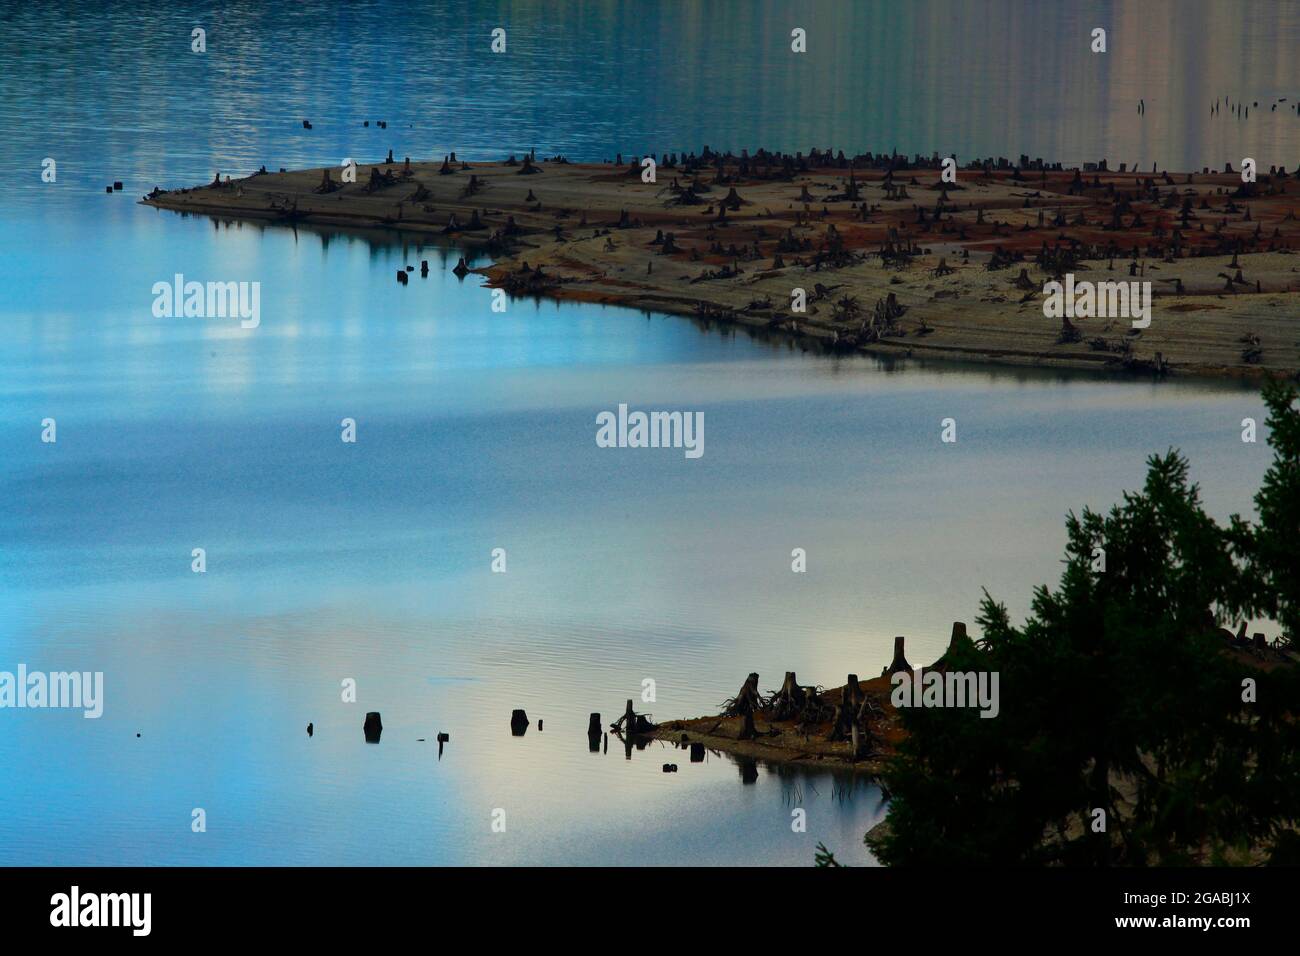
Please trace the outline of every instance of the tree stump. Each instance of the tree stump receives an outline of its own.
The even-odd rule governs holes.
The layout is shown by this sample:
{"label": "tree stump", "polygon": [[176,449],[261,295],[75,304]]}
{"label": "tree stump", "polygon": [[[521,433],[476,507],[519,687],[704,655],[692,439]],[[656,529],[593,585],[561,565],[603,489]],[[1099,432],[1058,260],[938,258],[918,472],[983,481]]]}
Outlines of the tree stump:
{"label": "tree stump", "polygon": [[[864,697],[856,674],[849,674],[842,689],[840,702],[835,708],[834,720],[827,740],[834,741],[849,739],[857,732],[858,715],[863,703]],[[855,744],[855,754],[857,749]]]}
{"label": "tree stump", "polygon": [[629,740],[632,736],[642,735],[650,733],[655,729],[655,725],[649,719],[648,715],[635,713],[632,699],[627,699],[625,713],[612,725],[612,729],[617,733],[621,732],[627,735]]}
{"label": "tree stump", "polygon": [[804,688],[798,685],[795,672],[787,672],[782,686],[778,693],[767,703],[773,719],[778,721],[792,719],[804,709],[808,695]]}
{"label": "tree stump", "polygon": [[975,646],[967,634],[965,622],[953,622],[949,645],[942,656],[931,666],[932,670],[944,670],[947,665],[950,655],[959,648],[965,649]]}
{"label": "tree stump", "polygon": [[882,676],[891,676],[895,673],[902,671],[912,672],[913,668],[907,661],[904,654],[904,636],[896,636],[895,639],[893,660],[890,665],[882,670]]}
{"label": "tree stump", "polygon": [[511,731],[514,736],[523,736],[525,733],[530,723],[525,711],[522,709],[516,709],[512,711],[511,724]]}
{"label": "tree stump", "polygon": [[738,740],[750,740],[757,737],[757,732],[754,721],[752,706],[746,703],[741,713],[742,721],[742,725],[737,737]]}

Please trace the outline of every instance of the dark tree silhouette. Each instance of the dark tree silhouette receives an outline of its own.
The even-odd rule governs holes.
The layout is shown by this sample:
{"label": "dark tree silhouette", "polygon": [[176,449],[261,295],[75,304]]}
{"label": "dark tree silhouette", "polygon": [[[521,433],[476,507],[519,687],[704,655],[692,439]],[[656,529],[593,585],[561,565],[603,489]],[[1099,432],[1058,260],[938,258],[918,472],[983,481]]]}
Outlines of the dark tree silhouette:
{"label": "dark tree silhouette", "polygon": [[[1150,458],[1145,486],[1103,515],[1089,510],[1067,516],[1065,566],[1057,587],[1035,590],[1030,617],[1014,627],[1005,608],[986,593],[978,619],[983,640],[953,652],[950,668],[999,673],[1000,715],[986,720],[975,709],[915,708],[900,712],[909,735],[885,775],[893,797],[885,833],[867,841],[885,864],[955,865],[993,863],[1099,865],[1286,862],[1296,860],[1300,817],[1300,670],[1294,648],[1300,628],[1300,418],[1295,387],[1271,383],[1264,389],[1274,460],[1256,497],[1257,523],[1234,516],[1225,529],[1205,513],[1185,459],[1173,451]],[[1261,613],[1279,622],[1292,651],[1241,647],[1217,624]]]}

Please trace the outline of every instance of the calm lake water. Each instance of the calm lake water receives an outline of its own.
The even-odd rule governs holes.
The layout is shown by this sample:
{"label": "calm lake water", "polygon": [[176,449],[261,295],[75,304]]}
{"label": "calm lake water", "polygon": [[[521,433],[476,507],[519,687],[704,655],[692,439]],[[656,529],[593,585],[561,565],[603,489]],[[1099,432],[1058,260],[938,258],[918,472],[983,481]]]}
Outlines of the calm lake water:
{"label": "calm lake water", "polygon": [[[817,773],[749,772],[726,756],[695,765],[673,748],[588,753],[587,713],[612,720],[651,678],[660,719],[711,712],[754,669],[774,688],[786,669],[824,685],[879,671],[901,633],[916,664],[938,656],[954,619],[971,622],[984,586],[1022,616],[1034,584],[1056,581],[1068,509],[1107,506],[1143,479],[1145,455],[1181,447],[1216,515],[1248,510],[1269,449],[1240,442],[1240,419],[1264,413],[1250,389],[825,358],[671,317],[519,300],[497,315],[478,280],[450,274],[457,253],[396,235],[354,236],[180,217],[135,205],[140,192],[268,166],[320,165],[353,154],[497,156],[530,147],[595,160],[619,150],[825,146],[1212,164],[1253,152],[1262,164],[1300,162],[1300,121],[1288,106],[1240,121],[1208,117],[1214,97],[1297,97],[1295,5],[903,4],[618,5],[304,4],[221,13],[172,5],[154,15],[92,5],[8,9],[0,26],[0,167],[6,170],[0,227],[0,669],[104,671],[106,701],[99,721],[68,711],[0,710],[0,863],[809,864],[819,840],[848,862],[870,863],[860,836],[884,814],[878,788]],[[596,448],[594,416],[619,404],[705,412],[705,455]],[[153,317],[151,287],[173,277],[261,282],[261,324]],[[1109,28],[1109,68],[1086,50],[1092,24]],[[429,258],[431,275],[397,286],[394,270]],[[788,54],[789,25],[810,30],[806,60]],[[365,711],[383,712],[383,741],[364,743]],[[495,25],[508,27],[508,55],[486,52]],[[508,732],[516,706],[535,721],[522,739]],[[192,26],[208,29],[208,53],[189,53]],[[938,441],[944,417],[958,420],[957,444]],[[791,549],[807,549],[808,573],[791,573]],[[356,419],[357,443],[340,442],[341,419]],[[207,573],[191,573],[191,549],[206,549]],[[42,158],[57,160],[58,182],[41,182]],[[40,441],[44,418],[57,419],[58,443]],[[506,549],[507,573],[491,573],[492,549]],[[208,832],[191,833],[191,810],[202,807]],[[807,833],[790,828],[796,807],[808,811]],[[351,678],[358,701],[342,703],[339,683]]]}

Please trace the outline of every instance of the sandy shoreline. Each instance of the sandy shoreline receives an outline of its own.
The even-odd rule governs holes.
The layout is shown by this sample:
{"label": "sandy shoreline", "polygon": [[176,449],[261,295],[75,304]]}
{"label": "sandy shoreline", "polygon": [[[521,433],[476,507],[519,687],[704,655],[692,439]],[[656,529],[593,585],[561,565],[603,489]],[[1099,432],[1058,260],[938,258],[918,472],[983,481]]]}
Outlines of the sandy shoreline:
{"label": "sandy shoreline", "polygon": [[[159,208],[214,216],[430,233],[489,251],[495,261],[482,271],[490,284],[518,295],[589,301],[693,316],[788,335],[806,347],[897,356],[1061,368],[1252,378],[1300,371],[1300,336],[1293,312],[1300,299],[1300,184],[1293,176],[1261,174],[1244,199],[1239,174],[1160,174],[986,167],[957,169],[955,186],[941,183],[939,168],[849,168],[825,153],[796,163],[714,158],[658,166],[655,183],[644,183],[640,166],[556,161],[388,163],[358,165],[354,182],[341,183],[342,169],[317,169],[259,174],[188,189],[155,191],[141,201]],[[1136,331],[1127,317],[1050,319],[1043,313],[1043,283],[1068,269],[1078,280],[1152,283],[1151,326]],[[794,288],[806,290],[805,312],[793,311]]]}

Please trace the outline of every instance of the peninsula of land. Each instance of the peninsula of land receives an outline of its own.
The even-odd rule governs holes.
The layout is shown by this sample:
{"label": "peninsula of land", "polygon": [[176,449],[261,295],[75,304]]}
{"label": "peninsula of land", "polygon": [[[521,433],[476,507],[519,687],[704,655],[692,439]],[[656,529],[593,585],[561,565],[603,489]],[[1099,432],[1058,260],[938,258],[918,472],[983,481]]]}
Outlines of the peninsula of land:
{"label": "peninsula of land", "polygon": [[[1147,374],[1256,377],[1300,372],[1300,180],[1284,167],[1260,169],[1251,183],[1233,168],[1185,173],[1110,168],[1104,161],[1073,169],[1024,157],[957,164],[942,159],[834,152],[722,154],[706,149],[698,154],[622,158],[592,165],[522,154],[497,162],[466,162],[452,154],[432,163],[393,158],[360,165],[215,177],[209,185],[151,192],[141,201],[158,208],[223,217],[436,234],[489,253],[492,263],[478,272],[510,294],[613,304],[762,329],[816,350]],[[1148,294],[1149,314],[1115,314],[1116,291]]]}
{"label": "peninsula of land", "polygon": [[[954,622],[946,652],[927,667],[913,667],[906,657],[904,637],[895,638],[892,661],[878,675],[864,679],[849,673],[843,685],[831,688],[800,684],[794,672],[787,672],[779,689],[762,692],[759,673],[750,673],[735,696],[723,702],[717,714],[655,723],[648,716],[636,714],[628,700],[628,711],[610,729],[629,739],[658,739],[690,753],[692,760],[702,759],[706,750],[774,764],[793,764],[879,775],[908,736],[901,710],[911,706],[967,707],[982,717],[996,717],[999,706],[996,679],[991,684],[992,696],[972,671],[955,671],[948,663],[951,656],[974,647],[964,622]],[[1248,636],[1244,621],[1235,634],[1226,628],[1208,628],[1220,641],[1220,651],[1242,668],[1264,671],[1300,665],[1300,653],[1278,642],[1269,643],[1261,632]]]}

